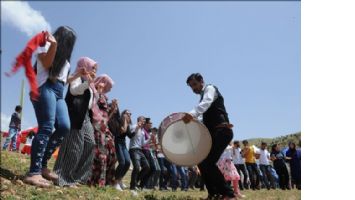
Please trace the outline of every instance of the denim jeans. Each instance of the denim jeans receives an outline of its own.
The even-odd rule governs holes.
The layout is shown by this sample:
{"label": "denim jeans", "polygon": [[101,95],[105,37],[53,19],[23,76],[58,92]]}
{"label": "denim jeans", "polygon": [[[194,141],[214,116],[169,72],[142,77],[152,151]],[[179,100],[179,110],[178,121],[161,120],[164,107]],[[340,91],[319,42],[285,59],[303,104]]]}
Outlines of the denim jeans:
{"label": "denim jeans", "polygon": [[191,189],[195,189],[194,188],[198,179],[198,176],[195,170],[194,172],[194,169],[190,168],[187,170],[188,180],[188,185]]}
{"label": "denim jeans", "polygon": [[173,191],[175,191],[177,188],[179,184],[178,183],[177,177],[178,178],[176,165],[174,164],[170,164],[170,170],[169,170],[171,178],[170,176],[170,185]]}
{"label": "denim jeans", "polygon": [[257,164],[255,163],[246,163],[246,165],[248,172],[251,184],[251,188],[254,190],[260,187],[260,175]]}
{"label": "denim jeans", "polygon": [[16,150],[16,145],[17,137],[19,130],[16,128],[10,127],[9,130],[9,134],[5,141],[4,145],[3,146],[3,150],[6,150],[11,140],[12,146],[13,147],[11,147],[13,151]]}
{"label": "denim jeans", "polygon": [[135,190],[137,186],[138,181],[140,181],[140,187],[143,188],[144,184],[145,186],[147,182],[149,177],[148,176],[150,171],[150,167],[148,162],[141,149],[130,149],[129,152],[132,162],[133,166],[133,171],[132,171],[130,187],[131,190]]}
{"label": "denim jeans", "polygon": [[[163,163],[165,167],[167,170],[167,182],[168,180],[170,184],[170,188],[171,187],[173,191],[177,189],[177,171],[175,165],[170,162],[170,161],[165,158],[163,158]],[[165,182],[165,187],[162,188],[166,188],[167,184]]]}
{"label": "denim jeans", "polygon": [[117,156],[118,164],[119,164],[116,169],[116,179],[120,180],[121,179],[124,177],[128,170],[130,166],[130,156],[125,143],[126,142],[122,142],[115,140],[116,156]]}
{"label": "denim jeans", "polygon": [[[52,154],[55,150],[62,142],[64,138],[70,131],[70,123],[67,105],[63,97],[64,87],[65,87],[64,83],[58,81],[54,83],[48,80],[39,89],[40,93],[40,97],[37,101],[32,100],[38,124],[38,132],[35,136],[32,143],[31,158],[31,163],[30,168],[29,175],[41,174],[42,168],[47,168],[47,161],[51,158]],[[55,131],[53,131],[55,127]]]}
{"label": "denim jeans", "polygon": [[165,189],[167,188],[167,184],[169,176],[167,167],[165,165],[166,159],[163,157],[159,157],[161,158],[157,158],[158,160],[161,171],[159,181],[159,188],[161,189]]}
{"label": "denim jeans", "polygon": [[142,149],[144,150],[142,150],[148,161],[150,166],[151,171],[150,172],[148,176],[149,176],[147,184],[145,186],[146,188],[151,189],[157,185],[160,175],[161,171],[158,160],[157,159],[152,150]]}
{"label": "denim jeans", "polygon": [[263,178],[264,185],[268,188],[270,188],[270,186],[274,188],[275,188],[275,182],[273,176],[271,174],[271,166],[269,165],[259,165],[260,169],[261,170],[263,174],[262,178]]}
{"label": "denim jeans", "polygon": [[246,169],[245,164],[235,164],[235,166],[237,170],[239,175],[241,176],[243,173],[243,182],[242,184],[242,179],[240,178],[239,182],[239,186],[241,190],[246,189],[248,189],[248,174]]}
{"label": "denim jeans", "polygon": [[160,174],[162,173],[161,170],[159,162],[157,158],[156,159],[156,155],[153,159],[155,164],[154,165],[156,170],[153,176],[152,177],[152,185],[153,187],[157,186],[160,178]]}
{"label": "denim jeans", "polygon": [[186,167],[176,166],[177,172],[180,176],[181,180],[181,189],[183,190],[188,189],[188,175],[185,168]]}

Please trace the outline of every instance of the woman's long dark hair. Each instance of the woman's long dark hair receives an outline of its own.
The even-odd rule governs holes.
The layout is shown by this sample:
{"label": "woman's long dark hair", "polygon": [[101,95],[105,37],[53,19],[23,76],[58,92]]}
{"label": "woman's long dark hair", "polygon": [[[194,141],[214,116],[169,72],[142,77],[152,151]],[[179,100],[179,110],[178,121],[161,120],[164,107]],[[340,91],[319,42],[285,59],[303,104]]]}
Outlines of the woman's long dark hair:
{"label": "woman's long dark hair", "polygon": [[[120,127],[122,126],[120,113],[119,108],[117,108],[116,112],[113,114],[109,120],[108,125],[110,130],[113,134],[115,136],[119,134],[120,132]],[[111,108],[111,103],[110,106]]]}
{"label": "woman's long dark hair", "polygon": [[[123,122],[124,118],[123,115],[130,110],[126,109],[124,110],[123,111],[121,115],[122,116],[121,119],[121,123],[123,127]],[[129,125],[133,124],[132,123],[132,121],[130,121]]]}
{"label": "woman's long dark hair", "polygon": [[[293,142],[289,142],[289,148],[291,151],[295,151],[296,149],[296,144]],[[290,148],[291,144],[293,145],[293,148]]]}
{"label": "woman's long dark hair", "polygon": [[53,35],[57,42],[57,49],[55,57],[51,67],[49,71],[49,76],[52,78],[57,78],[59,74],[67,61],[70,62],[71,57],[75,43],[76,39],[76,34],[74,30],[68,26],[59,26]]}

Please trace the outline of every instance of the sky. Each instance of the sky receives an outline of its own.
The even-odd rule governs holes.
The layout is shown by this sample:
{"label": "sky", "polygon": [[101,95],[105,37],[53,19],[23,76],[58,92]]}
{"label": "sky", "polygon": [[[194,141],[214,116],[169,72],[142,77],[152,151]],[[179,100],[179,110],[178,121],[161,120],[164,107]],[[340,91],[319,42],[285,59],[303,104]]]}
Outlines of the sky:
{"label": "sky", "polygon": [[[224,97],[227,111],[234,128],[234,139],[245,139],[258,137],[269,138],[301,131],[301,62],[300,2],[265,2],[261,1],[247,2],[136,2],[23,2],[22,8],[1,5],[1,130],[6,132],[10,117],[20,99],[21,80],[25,77],[22,69],[15,75],[9,78],[4,75],[32,35],[44,29],[54,30],[60,25],[68,25],[76,31],[78,37],[71,60],[72,71],[75,70],[77,60],[82,56],[87,56],[99,62],[98,74],[109,74],[115,83],[108,96],[119,100],[120,109],[131,109],[134,121],[140,115],[151,117],[154,126],[158,126],[165,117],[174,112],[187,112],[197,105],[199,99],[186,84],[186,78],[192,73],[198,72],[203,75],[205,82],[216,85]],[[36,125],[34,110],[28,95],[28,84],[26,79],[26,91],[22,129]],[[24,12],[12,12],[23,8]]]}

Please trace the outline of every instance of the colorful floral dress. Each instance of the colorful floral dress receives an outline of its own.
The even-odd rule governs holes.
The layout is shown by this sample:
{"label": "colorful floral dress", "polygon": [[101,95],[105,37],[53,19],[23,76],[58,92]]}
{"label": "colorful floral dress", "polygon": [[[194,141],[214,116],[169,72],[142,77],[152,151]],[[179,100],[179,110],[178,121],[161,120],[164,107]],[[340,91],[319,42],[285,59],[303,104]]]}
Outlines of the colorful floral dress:
{"label": "colorful floral dress", "polygon": [[115,164],[117,160],[116,157],[114,142],[114,138],[108,127],[108,113],[109,107],[107,101],[107,97],[101,94],[97,96],[98,99],[96,104],[93,105],[93,118],[92,123],[94,128],[94,132],[96,145],[94,151],[94,162],[92,168],[92,176],[87,183],[90,185],[97,185],[101,187],[108,185],[113,185],[115,180]]}
{"label": "colorful floral dress", "polygon": [[219,169],[222,173],[223,174],[226,181],[240,180],[240,177],[235,166],[232,161],[232,149],[229,145],[225,150],[224,152],[217,163],[217,165]]}

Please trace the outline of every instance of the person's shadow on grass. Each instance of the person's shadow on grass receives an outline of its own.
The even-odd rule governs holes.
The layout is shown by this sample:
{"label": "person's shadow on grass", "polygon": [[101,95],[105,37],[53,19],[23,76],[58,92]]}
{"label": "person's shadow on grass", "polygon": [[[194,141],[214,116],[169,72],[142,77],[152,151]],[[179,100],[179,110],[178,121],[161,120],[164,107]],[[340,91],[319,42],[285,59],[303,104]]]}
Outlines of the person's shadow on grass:
{"label": "person's shadow on grass", "polygon": [[5,169],[1,167],[0,168],[0,177],[2,177],[9,180],[23,180],[24,176],[25,175],[19,175],[15,174],[11,171],[7,169]]}

